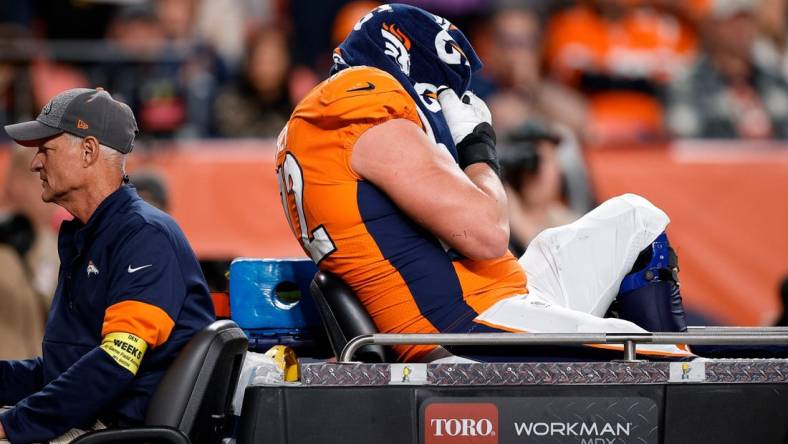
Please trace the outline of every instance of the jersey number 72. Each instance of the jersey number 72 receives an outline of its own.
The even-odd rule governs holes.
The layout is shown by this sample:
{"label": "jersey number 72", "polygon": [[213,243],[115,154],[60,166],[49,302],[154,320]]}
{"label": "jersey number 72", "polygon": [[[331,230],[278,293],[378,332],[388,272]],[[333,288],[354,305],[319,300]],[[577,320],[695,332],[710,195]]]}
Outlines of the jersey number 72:
{"label": "jersey number 72", "polygon": [[[288,151],[281,166],[277,169],[278,181],[283,208],[291,229],[315,263],[319,263],[337,249],[332,239],[322,224],[309,232],[303,204],[304,188],[303,170],[294,155]],[[291,197],[296,210],[294,215],[291,206]]]}

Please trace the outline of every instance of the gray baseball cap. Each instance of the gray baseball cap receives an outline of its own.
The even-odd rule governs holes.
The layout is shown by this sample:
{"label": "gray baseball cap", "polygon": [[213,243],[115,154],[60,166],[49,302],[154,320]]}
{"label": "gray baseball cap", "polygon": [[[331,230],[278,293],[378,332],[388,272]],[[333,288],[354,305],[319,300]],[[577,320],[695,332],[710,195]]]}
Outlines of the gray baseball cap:
{"label": "gray baseball cap", "polygon": [[8,135],[18,143],[25,146],[37,146],[45,140],[65,132],[82,137],[95,136],[101,144],[125,154],[131,152],[138,128],[133,114],[129,106],[112,98],[108,92],[102,89],[75,88],[67,90],[56,96],[44,106],[36,120],[4,126]]}

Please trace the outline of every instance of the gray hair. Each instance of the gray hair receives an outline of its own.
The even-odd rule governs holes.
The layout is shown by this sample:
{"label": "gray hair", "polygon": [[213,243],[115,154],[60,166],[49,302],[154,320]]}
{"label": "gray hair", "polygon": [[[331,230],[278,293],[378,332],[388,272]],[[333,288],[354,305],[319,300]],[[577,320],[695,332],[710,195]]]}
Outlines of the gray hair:
{"label": "gray hair", "polygon": [[[99,144],[102,155],[110,165],[116,166],[118,170],[120,170],[122,174],[125,174],[125,168],[127,155],[107,146]],[[79,136],[68,133],[64,133],[69,137],[72,144],[81,142],[80,141],[84,138]]]}
{"label": "gray hair", "polygon": [[125,169],[127,154],[124,154],[112,148],[108,147],[104,145],[100,145],[100,149],[102,153],[102,156],[104,156],[110,164],[115,165],[120,170],[122,174],[125,174]]}

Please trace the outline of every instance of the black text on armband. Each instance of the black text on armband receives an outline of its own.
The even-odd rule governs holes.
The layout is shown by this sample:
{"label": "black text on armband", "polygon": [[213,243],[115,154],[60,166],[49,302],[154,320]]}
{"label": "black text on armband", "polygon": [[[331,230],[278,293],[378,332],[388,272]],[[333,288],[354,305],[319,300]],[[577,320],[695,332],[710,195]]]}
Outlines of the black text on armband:
{"label": "black text on armband", "polygon": [[148,345],[144,340],[130,333],[118,332],[114,332],[106,335],[102,341],[101,347],[120,366],[129,370],[132,374],[136,375],[143,357]]}

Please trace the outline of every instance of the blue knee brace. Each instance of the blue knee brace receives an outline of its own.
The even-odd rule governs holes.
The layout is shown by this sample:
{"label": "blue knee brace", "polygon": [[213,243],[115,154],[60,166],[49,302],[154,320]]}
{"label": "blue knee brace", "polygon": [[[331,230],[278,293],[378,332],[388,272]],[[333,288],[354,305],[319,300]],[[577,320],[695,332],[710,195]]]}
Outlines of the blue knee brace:
{"label": "blue knee brace", "polygon": [[685,315],[679,288],[677,256],[670,246],[666,233],[662,232],[652,244],[640,253],[631,272],[624,277],[616,298],[619,318],[632,322],[649,331],[658,332],[682,332],[687,330]]}

